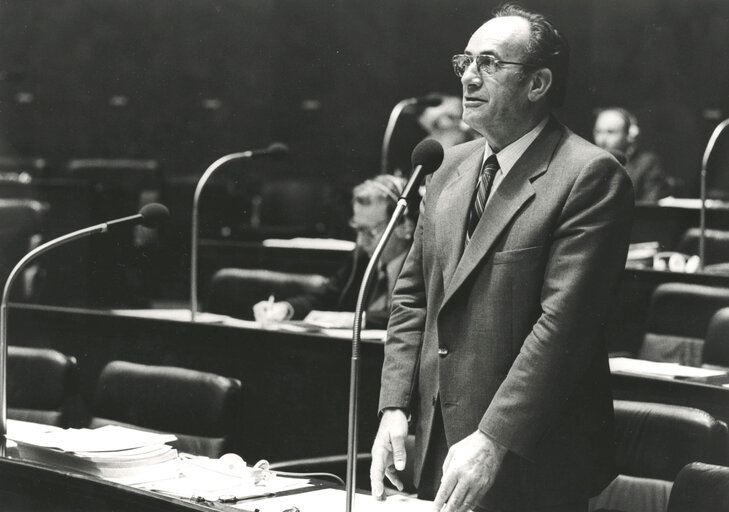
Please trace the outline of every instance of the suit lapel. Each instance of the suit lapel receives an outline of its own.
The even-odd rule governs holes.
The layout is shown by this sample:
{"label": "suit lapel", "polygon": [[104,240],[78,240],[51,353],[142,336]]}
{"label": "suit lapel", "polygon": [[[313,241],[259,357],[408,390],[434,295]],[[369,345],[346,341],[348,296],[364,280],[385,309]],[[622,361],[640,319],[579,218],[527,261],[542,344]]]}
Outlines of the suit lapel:
{"label": "suit lapel", "polygon": [[457,168],[451,180],[444,188],[439,197],[436,209],[436,236],[438,253],[444,278],[444,284],[447,285],[448,280],[453,273],[462,253],[465,237],[466,224],[465,220],[468,215],[471,200],[478,176],[483,158],[484,146],[480,143],[461,163]]}
{"label": "suit lapel", "polygon": [[[532,181],[547,170],[551,156],[562,136],[562,128],[552,117],[543,131],[512,168],[489,200],[479,223],[468,245],[460,258],[454,258],[448,268],[453,268],[452,277],[450,272],[446,274],[444,269],[444,285],[445,293],[442,305],[446,304],[453,295],[473,271],[478,264],[491,250],[498,237],[525,203],[535,194]],[[475,177],[470,181],[471,189],[463,193],[460,200],[465,206],[451,199],[450,206],[456,210],[456,204],[460,220],[449,219],[449,224],[454,225],[460,222],[462,235],[459,239],[461,245],[457,251],[452,250],[450,256],[461,249],[464,241],[465,223],[475,182]],[[447,208],[450,203],[442,202],[443,207]]]}

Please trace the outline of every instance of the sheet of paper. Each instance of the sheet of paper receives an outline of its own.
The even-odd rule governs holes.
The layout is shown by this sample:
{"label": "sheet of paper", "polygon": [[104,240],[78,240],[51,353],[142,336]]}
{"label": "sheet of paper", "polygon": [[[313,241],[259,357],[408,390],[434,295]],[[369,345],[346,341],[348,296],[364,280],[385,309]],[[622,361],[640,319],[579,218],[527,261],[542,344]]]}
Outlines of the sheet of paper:
{"label": "sheet of paper", "polygon": [[611,372],[620,372],[638,375],[651,375],[669,377],[701,378],[727,374],[726,371],[685,366],[674,363],[657,362],[619,357],[617,358],[610,358],[610,368]]}
{"label": "sheet of paper", "polygon": [[[191,321],[191,314],[189,309],[181,308],[175,309],[115,309],[110,312],[115,315],[157,319],[181,321]],[[225,323],[230,317],[224,315],[202,312],[198,312],[195,317],[195,321],[201,323]]]}
{"label": "sheet of paper", "polygon": [[[295,507],[301,512],[340,512],[346,509],[346,492],[338,489],[321,489],[297,494],[243,502],[233,506],[238,509],[252,511],[257,509],[261,512],[279,512]],[[358,512],[433,512],[433,503],[400,495],[389,496],[385,501],[377,501],[369,495],[357,494],[354,500],[354,504]]]}
{"label": "sheet of paper", "polygon": [[35,430],[25,431],[16,429],[8,434],[8,438],[20,442],[41,447],[54,448],[69,452],[106,452],[127,450],[144,446],[167,443],[176,440],[175,435],[158,434],[114,425],[110,425],[95,429],[62,429],[50,431],[41,431]]}
{"label": "sheet of paper", "polygon": [[315,238],[297,237],[290,239],[267,239],[262,242],[262,246],[269,247],[298,248],[305,249],[335,250],[348,251],[352,251],[355,246],[355,242],[346,240],[327,238]]}

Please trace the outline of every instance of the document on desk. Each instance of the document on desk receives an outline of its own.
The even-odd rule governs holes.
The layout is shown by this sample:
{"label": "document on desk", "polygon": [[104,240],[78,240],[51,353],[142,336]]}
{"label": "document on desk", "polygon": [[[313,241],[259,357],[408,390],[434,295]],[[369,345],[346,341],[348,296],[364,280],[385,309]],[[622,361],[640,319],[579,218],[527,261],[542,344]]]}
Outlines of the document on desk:
{"label": "document on desk", "polygon": [[[276,512],[292,509],[302,512],[340,512],[345,509],[346,499],[346,491],[328,488],[260,500],[248,501],[234,505],[234,508],[247,511]],[[388,496],[385,501],[377,501],[369,495],[361,494],[355,494],[354,504],[357,511],[364,512],[432,512],[434,503],[401,495]]]}
{"label": "document on desk", "polygon": [[355,247],[355,242],[346,240],[327,238],[317,238],[297,237],[290,239],[269,239],[263,240],[262,245],[265,247],[276,247],[287,248],[308,249],[331,250],[352,251]]}
{"label": "document on desk", "polygon": [[720,375],[725,375],[727,371],[685,366],[674,363],[658,362],[620,357],[610,358],[610,368],[611,372],[618,372],[627,373],[635,375],[648,375],[675,378],[699,378],[710,377]]}

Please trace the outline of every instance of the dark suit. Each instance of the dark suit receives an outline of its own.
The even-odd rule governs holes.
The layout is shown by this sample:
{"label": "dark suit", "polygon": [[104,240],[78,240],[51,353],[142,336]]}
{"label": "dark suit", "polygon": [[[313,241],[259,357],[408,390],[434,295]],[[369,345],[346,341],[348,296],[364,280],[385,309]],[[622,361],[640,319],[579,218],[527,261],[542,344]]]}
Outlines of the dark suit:
{"label": "dark suit", "polygon": [[479,429],[509,450],[494,484],[483,504],[519,510],[521,503],[546,505],[585,498],[600,491],[615,475],[612,465],[613,414],[607,354],[601,330],[625,261],[633,211],[633,192],[628,176],[614,158],[550,119],[544,130],[520,158],[491,197],[470,243],[464,248],[466,220],[483,156],[484,140],[465,143],[447,151],[443,164],[430,179],[412,247],[395,288],[382,377],[380,408],[401,407],[415,414],[417,431],[415,471],[418,480],[433,422],[434,404],[440,404],[448,446]]}
{"label": "dark suit", "polygon": [[[363,250],[355,249],[351,258],[330,277],[326,285],[321,288],[308,293],[285,299],[293,306],[293,319],[303,319],[311,310],[348,311],[354,311],[359,291],[369,259]],[[381,308],[366,308],[366,328],[385,329],[389,316],[389,301],[385,301]],[[370,304],[375,300],[378,288],[377,275],[375,275],[370,294]],[[383,293],[389,293],[389,289],[385,289]],[[385,288],[390,287],[384,284]]]}

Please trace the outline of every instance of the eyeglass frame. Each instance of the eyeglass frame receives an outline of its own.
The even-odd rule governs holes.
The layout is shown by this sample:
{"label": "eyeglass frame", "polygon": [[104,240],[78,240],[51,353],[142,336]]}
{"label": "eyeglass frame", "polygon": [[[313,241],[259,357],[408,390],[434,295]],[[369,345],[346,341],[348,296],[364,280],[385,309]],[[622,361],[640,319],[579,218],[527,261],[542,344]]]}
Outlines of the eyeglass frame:
{"label": "eyeglass frame", "polygon": [[[537,66],[533,64],[520,62],[507,61],[499,59],[493,55],[489,54],[480,54],[476,55],[462,54],[456,54],[451,57],[451,62],[454,72],[459,78],[463,76],[470,65],[475,62],[476,64],[476,69],[480,75],[485,74],[491,76],[496,72],[498,66],[505,65],[517,65],[527,67],[536,68]],[[464,67],[462,72],[458,72],[456,60],[461,58],[468,59],[468,64]],[[490,72],[482,70],[485,64],[480,63],[485,59],[492,60],[493,71]]]}

